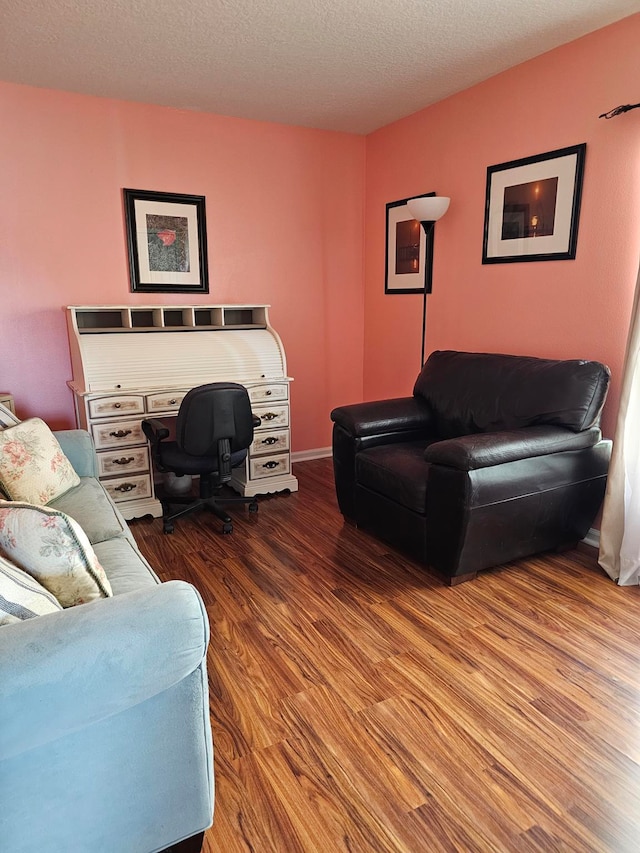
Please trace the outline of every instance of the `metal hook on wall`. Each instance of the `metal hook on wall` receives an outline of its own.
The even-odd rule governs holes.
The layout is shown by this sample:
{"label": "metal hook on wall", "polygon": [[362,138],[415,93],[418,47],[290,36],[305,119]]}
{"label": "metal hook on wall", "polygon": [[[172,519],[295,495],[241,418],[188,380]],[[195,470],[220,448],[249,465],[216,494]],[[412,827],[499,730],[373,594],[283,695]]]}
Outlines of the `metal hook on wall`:
{"label": "metal hook on wall", "polygon": [[621,114],[629,111],[636,108],[640,107],[640,103],[632,104],[621,105],[607,112],[600,115],[599,118],[610,119]]}

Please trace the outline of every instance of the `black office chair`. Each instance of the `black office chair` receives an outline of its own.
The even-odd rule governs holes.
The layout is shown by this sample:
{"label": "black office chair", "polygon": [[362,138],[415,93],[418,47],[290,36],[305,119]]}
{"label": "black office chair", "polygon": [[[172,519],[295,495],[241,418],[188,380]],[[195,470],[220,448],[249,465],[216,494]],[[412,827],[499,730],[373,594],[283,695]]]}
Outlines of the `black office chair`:
{"label": "black office chair", "polygon": [[[252,414],[249,397],[245,387],[235,383],[219,382],[196,387],[188,392],[181,403],[176,422],[176,441],[166,441],[171,432],[159,418],[142,420],[142,428],[151,445],[152,455],[156,469],[162,472],[172,472],[178,476],[200,475],[199,498],[194,500],[192,495],[171,495],[164,489],[159,489],[158,494],[163,510],[163,533],[173,533],[175,519],[205,507],[210,510],[223,521],[223,533],[231,533],[233,529],[232,520],[220,505],[228,503],[247,503],[250,512],[258,512],[256,497],[220,496],[221,486],[230,480],[232,469],[243,464],[252,441],[254,428],[260,424],[260,420]],[[180,510],[172,513],[171,508],[175,504],[184,505]]]}

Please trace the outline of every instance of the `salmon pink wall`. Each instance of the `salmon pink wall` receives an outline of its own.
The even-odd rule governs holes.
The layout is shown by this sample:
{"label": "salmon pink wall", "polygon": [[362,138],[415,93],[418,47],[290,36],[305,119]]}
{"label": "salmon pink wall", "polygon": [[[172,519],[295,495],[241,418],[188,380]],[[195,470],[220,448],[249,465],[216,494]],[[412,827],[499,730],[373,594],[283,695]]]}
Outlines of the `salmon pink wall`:
{"label": "salmon pink wall", "polygon": [[[450,209],[435,229],[433,292],[428,298],[427,352],[438,349],[502,352],[552,357],[601,359],[611,367],[614,379],[603,422],[605,434],[613,434],[625,345],[640,252],[640,109],[608,121],[597,116],[618,105],[640,101],[640,15],[636,15],[519,66],[368,136],[367,141],[367,184],[365,258],[365,349],[364,390],[366,399],[409,394],[420,366],[421,296],[384,294],[385,203],[431,191],[451,197]],[[485,265],[481,263],[487,166],[587,142],[583,197],[576,260]]]}
{"label": "salmon pink wall", "polygon": [[[2,287],[0,391],[13,392],[20,416],[40,415],[54,428],[74,425],[72,397],[66,385],[71,373],[63,305],[78,304],[270,303],[272,322],[284,341],[292,384],[292,438],[294,451],[325,447],[330,443],[329,410],[340,402],[362,397],[363,321],[362,267],[363,259],[364,138],[91,97],[0,83],[0,199],[0,282]],[[122,204],[122,187],[206,195],[210,294],[184,298],[177,294],[130,294]]]}

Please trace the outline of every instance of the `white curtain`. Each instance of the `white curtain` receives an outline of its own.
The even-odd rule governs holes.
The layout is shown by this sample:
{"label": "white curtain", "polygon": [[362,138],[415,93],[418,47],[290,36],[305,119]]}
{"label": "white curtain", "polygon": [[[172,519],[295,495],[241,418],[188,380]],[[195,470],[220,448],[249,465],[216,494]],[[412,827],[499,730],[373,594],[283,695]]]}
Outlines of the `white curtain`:
{"label": "white curtain", "polygon": [[613,446],[613,452],[608,478],[601,525],[599,563],[609,576],[621,585],[637,585],[640,581],[640,275],[639,271],[624,369],[621,399]]}

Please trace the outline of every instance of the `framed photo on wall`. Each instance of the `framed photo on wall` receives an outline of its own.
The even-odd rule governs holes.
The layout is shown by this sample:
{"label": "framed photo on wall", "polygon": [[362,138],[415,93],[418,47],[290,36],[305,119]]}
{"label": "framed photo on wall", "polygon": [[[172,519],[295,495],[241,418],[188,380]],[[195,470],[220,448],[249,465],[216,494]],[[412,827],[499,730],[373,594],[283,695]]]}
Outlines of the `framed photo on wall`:
{"label": "framed photo on wall", "polygon": [[[407,199],[386,203],[385,294],[431,293],[432,284],[433,250],[433,229],[427,237],[420,223],[411,216],[407,207]],[[434,196],[434,192],[410,197]]]}
{"label": "framed photo on wall", "polygon": [[187,195],[128,189],[123,189],[128,249],[131,292],[168,292],[209,293],[208,275],[205,196]]}
{"label": "framed photo on wall", "polygon": [[578,227],[586,147],[585,143],[526,158],[488,167],[487,172],[483,250],[482,264],[574,259],[576,255]]}

